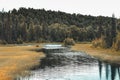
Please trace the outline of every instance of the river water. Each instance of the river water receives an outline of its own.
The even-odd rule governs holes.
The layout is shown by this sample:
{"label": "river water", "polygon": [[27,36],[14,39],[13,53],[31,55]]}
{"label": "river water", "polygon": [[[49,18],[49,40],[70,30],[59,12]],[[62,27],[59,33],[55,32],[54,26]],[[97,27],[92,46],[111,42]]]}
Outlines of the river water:
{"label": "river water", "polygon": [[[65,51],[61,51],[59,50],[58,52],[50,51],[51,52],[46,52],[46,58],[42,59],[41,64],[39,68],[39,69],[31,71],[33,75],[22,78],[21,76],[20,80],[120,80],[120,72],[119,68],[120,69],[118,65],[106,63],[100,61],[90,56],[83,52],[71,51],[69,50]],[[51,48],[50,45],[49,47]]]}

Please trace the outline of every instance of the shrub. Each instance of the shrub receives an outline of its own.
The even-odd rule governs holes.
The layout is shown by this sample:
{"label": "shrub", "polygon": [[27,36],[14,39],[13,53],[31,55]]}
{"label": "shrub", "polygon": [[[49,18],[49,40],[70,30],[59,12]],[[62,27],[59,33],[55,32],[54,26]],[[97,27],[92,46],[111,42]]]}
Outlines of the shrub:
{"label": "shrub", "polygon": [[118,33],[116,39],[115,43],[114,41],[113,43],[113,47],[116,51],[120,50],[120,33]]}
{"label": "shrub", "polygon": [[109,46],[109,40],[108,42],[106,36],[101,36],[100,41],[100,47],[103,48],[108,48]]}
{"label": "shrub", "polygon": [[0,40],[0,44],[6,44],[8,43],[4,40]]}
{"label": "shrub", "polygon": [[16,43],[18,44],[22,44],[23,42],[23,40],[18,38]]}
{"label": "shrub", "polygon": [[36,47],[39,47],[39,45],[36,45]]}
{"label": "shrub", "polygon": [[96,47],[107,48],[106,36],[105,38],[105,36],[101,36],[101,38],[98,38],[92,41],[92,46],[98,48]]}
{"label": "shrub", "polygon": [[99,39],[96,39],[92,41],[92,46],[97,48],[98,47],[100,46],[100,42]]}
{"label": "shrub", "polygon": [[74,42],[73,38],[67,38],[64,40],[64,44],[65,46],[74,45],[75,44],[75,40]]}
{"label": "shrub", "polygon": [[117,51],[120,50],[120,40],[117,40],[114,45],[114,49]]}

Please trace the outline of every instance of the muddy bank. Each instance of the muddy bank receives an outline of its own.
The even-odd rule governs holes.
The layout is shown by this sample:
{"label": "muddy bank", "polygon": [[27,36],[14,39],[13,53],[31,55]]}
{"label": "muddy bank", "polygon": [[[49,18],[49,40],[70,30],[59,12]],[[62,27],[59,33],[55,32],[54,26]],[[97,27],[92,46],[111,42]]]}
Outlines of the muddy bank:
{"label": "muddy bank", "polygon": [[114,64],[115,63],[116,64],[120,64],[120,52],[117,52],[111,49],[107,49],[95,48],[92,47],[92,44],[77,44],[73,46],[72,49],[72,50],[81,51],[85,52],[86,53],[99,59],[103,61],[108,62]]}

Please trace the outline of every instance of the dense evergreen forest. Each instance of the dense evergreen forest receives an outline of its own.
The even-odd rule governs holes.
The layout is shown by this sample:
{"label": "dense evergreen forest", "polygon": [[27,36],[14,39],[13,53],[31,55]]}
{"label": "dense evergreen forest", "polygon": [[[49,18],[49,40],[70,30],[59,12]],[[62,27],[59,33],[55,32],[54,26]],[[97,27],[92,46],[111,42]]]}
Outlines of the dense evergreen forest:
{"label": "dense evergreen forest", "polygon": [[52,11],[50,10],[46,11],[45,9],[41,9],[25,8],[22,7],[18,9],[19,10],[13,9],[13,10],[8,12],[4,12],[4,10],[0,12],[0,42],[3,43],[13,43],[32,42],[62,42],[65,38],[69,37],[74,39],[76,41],[90,41],[98,39],[103,38],[106,36],[109,41],[110,42],[108,47],[112,46],[113,40],[117,35],[117,31],[119,31],[120,30],[119,19],[114,18],[114,15],[113,17],[109,17],[97,16],[98,17],[88,15],[76,14],[71,14],[59,11]]}

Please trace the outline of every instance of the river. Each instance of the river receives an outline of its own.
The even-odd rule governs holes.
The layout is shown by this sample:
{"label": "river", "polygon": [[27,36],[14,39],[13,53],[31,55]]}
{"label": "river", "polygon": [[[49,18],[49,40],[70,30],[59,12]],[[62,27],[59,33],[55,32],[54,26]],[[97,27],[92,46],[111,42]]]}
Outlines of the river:
{"label": "river", "polygon": [[60,47],[62,49],[65,47],[59,46],[50,45],[48,46],[49,45],[45,46],[46,49],[50,49],[53,51],[47,51],[45,52],[46,56],[43,60],[42,58],[41,64],[39,68],[40,69],[38,69],[31,71],[32,75],[31,76],[21,77],[18,79],[23,80],[120,80],[120,70],[119,65],[106,63],[98,60],[98,59],[95,58],[90,56],[84,52],[70,51],[72,50],[68,49],[55,51],[51,49],[59,49],[57,48]]}

